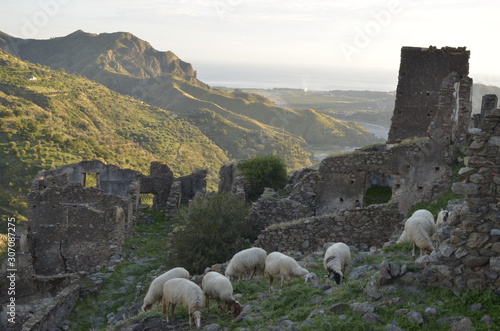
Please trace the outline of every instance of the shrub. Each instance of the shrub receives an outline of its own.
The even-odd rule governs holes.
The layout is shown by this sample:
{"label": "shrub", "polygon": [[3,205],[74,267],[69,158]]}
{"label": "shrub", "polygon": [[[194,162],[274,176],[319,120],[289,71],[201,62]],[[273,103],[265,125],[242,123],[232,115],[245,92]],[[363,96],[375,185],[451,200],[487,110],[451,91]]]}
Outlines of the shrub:
{"label": "shrub", "polygon": [[284,187],[288,182],[286,167],[286,165],[280,157],[275,155],[268,155],[266,156],[257,156],[252,159],[240,161],[237,166],[245,178],[245,179],[249,181],[251,186],[249,194],[249,198],[253,200],[257,199],[263,192],[265,187],[269,187],[278,190]]}
{"label": "shrub", "polygon": [[171,241],[169,263],[170,267],[182,266],[192,273],[201,273],[206,267],[216,263],[224,262],[231,258],[236,252],[244,248],[245,239],[253,239],[249,218],[248,207],[244,202],[234,195],[226,192],[210,193],[207,197],[197,197],[187,206],[180,208],[173,217],[175,228],[172,234]]}

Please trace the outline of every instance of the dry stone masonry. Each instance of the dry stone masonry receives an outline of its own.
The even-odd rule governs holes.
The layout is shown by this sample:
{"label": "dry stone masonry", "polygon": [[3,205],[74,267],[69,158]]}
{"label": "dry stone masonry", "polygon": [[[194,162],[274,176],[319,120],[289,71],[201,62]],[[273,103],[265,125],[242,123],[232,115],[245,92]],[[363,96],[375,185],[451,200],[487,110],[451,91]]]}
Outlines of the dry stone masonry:
{"label": "dry stone masonry", "polygon": [[464,177],[464,181],[453,184],[452,191],[466,196],[463,205],[455,206],[446,228],[438,233],[437,238],[439,240],[438,253],[431,256],[426,267],[426,276],[419,280],[429,284],[438,284],[460,290],[469,289],[473,290],[496,289],[500,288],[500,114],[500,109],[496,108],[496,99],[489,96],[495,102],[484,111],[482,120],[478,129],[471,129],[473,139],[464,162],[466,167],[460,170],[460,174]]}

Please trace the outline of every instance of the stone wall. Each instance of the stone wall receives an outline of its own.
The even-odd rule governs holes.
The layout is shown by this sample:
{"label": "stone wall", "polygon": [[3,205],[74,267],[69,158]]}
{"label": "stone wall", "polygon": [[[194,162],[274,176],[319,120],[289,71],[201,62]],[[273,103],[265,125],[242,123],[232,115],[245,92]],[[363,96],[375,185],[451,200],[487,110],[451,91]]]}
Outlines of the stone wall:
{"label": "stone wall", "polygon": [[[28,195],[29,211],[28,234],[28,248],[33,260],[33,266],[37,275],[54,275],[60,273],[71,273],[83,271],[92,273],[107,264],[112,257],[118,255],[126,237],[132,233],[139,201],[139,181],[140,173],[127,169],[121,169],[112,165],[106,165],[99,161],[84,161],[77,164],[68,165],[52,171],[40,172],[32,184],[32,190]],[[83,174],[98,173],[97,187],[82,187]]]}
{"label": "stone wall", "polygon": [[456,207],[447,221],[447,226],[440,230],[436,236],[438,240],[438,252],[434,253],[425,261],[425,276],[420,280],[426,284],[441,285],[460,290],[471,289],[499,289],[500,285],[500,137],[500,109],[492,109],[486,111],[478,129],[471,130],[473,139],[464,162],[467,167],[460,169],[460,174],[465,178],[463,182],[453,183],[452,190],[457,193],[465,195],[464,204]]}
{"label": "stone wall", "polygon": [[401,61],[395,106],[388,138],[388,143],[395,143],[410,138],[424,136],[437,111],[436,106],[439,102],[439,94],[442,82],[451,72],[455,72],[462,78],[467,76],[469,72],[468,60],[471,53],[464,48],[458,48],[444,47],[440,49],[433,47],[426,48],[414,47],[402,47],[401,52]]}
{"label": "stone wall", "polygon": [[403,217],[394,205],[375,205],[364,208],[359,208],[339,211],[338,213],[329,215],[310,217],[271,226],[262,231],[255,243],[255,246],[262,247],[268,252],[276,251],[285,252],[298,252],[305,254],[323,249],[323,245],[327,242],[342,241],[349,245],[354,245],[365,250],[371,246],[381,247],[389,239],[396,229],[400,228]]}

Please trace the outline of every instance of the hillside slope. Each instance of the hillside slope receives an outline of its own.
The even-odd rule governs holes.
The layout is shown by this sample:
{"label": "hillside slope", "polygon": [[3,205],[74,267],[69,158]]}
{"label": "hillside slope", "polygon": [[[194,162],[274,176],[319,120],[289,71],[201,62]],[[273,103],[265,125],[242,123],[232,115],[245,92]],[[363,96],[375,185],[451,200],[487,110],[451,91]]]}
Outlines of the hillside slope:
{"label": "hillside slope", "polygon": [[130,97],[121,95],[85,78],[72,75],[20,60],[0,50],[0,180],[0,215],[27,215],[24,197],[37,171],[87,159],[99,158],[106,162],[148,173],[150,162],[156,160],[168,163],[177,176],[186,175],[198,168],[208,168],[214,183],[221,165],[229,162],[227,155],[196,127],[172,113],[149,105]]}
{"label": "hillside slope", "polygon": [[[213,111],[242,128],[255,130],[255,120],[261,124],[258,130],[265,131],[268,136],[274,136],[273,130],[288,135],[284,139],[298,138],[311,145],[362,146],[380,141],[364,128],[356,124],[332,120],[311,111],[301,112],[279,107],[264,97],[249,93],[220,91],[213,89],[196,79],[196,74],[191,65],[182,61],[171,52],[160,52],[152,48],[150,44],[128,33],[122,32],[98,35],[77,31],[67,36],[45,40],[25,40],[8,36],[4,34],[0,34],[0,47],[26,60],[43,64],[55,68],[63,67],[70,72],[82,75],[97,81],[118,92],[135,97],[155,106],[175,112],[182,116],[194,110],[207,109]],[[253,150],[244,150],[243,154],[251,155]],[[303,160],[290,160],[294,163],[303,163]],[[231,158],[236,156],[233,151],[229,151]],[[244,129],[239,136],[246,135]]]}

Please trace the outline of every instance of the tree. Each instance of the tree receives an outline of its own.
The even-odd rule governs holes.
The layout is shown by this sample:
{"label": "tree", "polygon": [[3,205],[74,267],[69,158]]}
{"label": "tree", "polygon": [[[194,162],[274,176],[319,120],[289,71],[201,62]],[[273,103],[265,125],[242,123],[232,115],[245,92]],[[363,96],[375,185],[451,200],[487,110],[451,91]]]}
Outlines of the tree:
{"label": "tree", "polygon": [[283,188],[288,182],[287,172],[285,163],[279,156],[273,155],[268,155],[266,156],[257,156],[252,159],[240,161],[237,166],[245,178],[245,179],[249,181],[251,186],[249,194],[249,198],[252,200],[256,200],[263,192],[265,187],[269,187],[277,190]]}
{"label": "tree", "polygon": [[207,266],[227,261],[237,252],[245,247],[245,239],[254,239],[249,218],[248,205],[232,193],[220,192],[212,193],[205,197],[195,197],[190,204],[179,209],[173,217],[175,225],[172,235],[169,256],[169,263],[171,267],[182,266],[192,273],[201,273]]}

